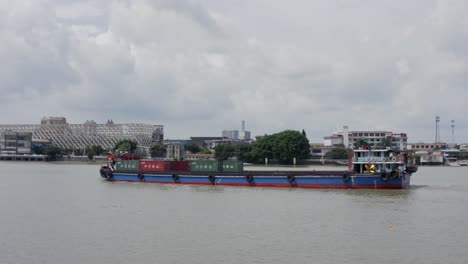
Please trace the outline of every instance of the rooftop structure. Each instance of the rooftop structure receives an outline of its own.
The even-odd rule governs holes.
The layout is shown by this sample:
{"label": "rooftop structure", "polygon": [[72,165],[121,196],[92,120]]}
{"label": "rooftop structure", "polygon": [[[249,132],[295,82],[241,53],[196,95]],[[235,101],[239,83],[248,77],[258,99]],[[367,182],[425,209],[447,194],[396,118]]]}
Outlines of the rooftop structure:
{"label": "rooftop structure", "polygon": [[246,121],[242,120],[241,125],[241,130],[223,130],[222,132],[222,136],[231,140],[250,140],[251,138],[251,132],[245,130],[245,122]]}
{"label": "rooftop structure", "polygon": [[0,125],[0,142],[4,142],[4,134],[11,132],[28,132],[32,133],[32,140],[42,140],[46,139],[50,141],[52,145],[60,147],[64,149],[73,150],[81,150],[92,145],[100,145],[105,149],[112,149],[118,141],[124,139],[130,139],[136,141],[140,146],[147,147],[154,141],[163,141],[163,125],[156,125],[137,123],[131,123],[115,124],[111,119],[104,124],[99,124],[91,120],[89,120],[82,124],[68,124],[65,117],[45,117],[41,119],[41,124]]}
{"label": "rooftop structure", "polygon": [[403,150],[407,148],[407,138],[408,138],[406,133],[395,133],[388,131],[348,131],[348,126],[344,126],[343,132],[339,132],[330,136],[324,137],[324,146],[345,145],[345,147],[353,149],[356,142],[361,139],[365,140],[372,148],[376,148],[380,146],[387,138],[390,138],[393,148],[401,149]]}

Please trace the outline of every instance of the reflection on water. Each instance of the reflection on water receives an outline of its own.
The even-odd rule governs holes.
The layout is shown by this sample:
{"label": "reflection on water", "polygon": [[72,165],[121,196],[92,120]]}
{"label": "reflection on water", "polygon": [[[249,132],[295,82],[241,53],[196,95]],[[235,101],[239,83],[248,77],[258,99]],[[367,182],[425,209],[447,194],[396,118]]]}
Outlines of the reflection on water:
{"label": "reflection on water", "polygon": [[98,176],[97,166],[0,162],[2,172],[0,176],[0,208],[2,212],[0,230],[0,263],[236,263],[461,263],[467,263],[468,231],[463,227],[468,214],[466,207],[468,203],[466,168],[460,170],[422,167],[412,178],[413,188],[406,190],[348,190],[240,187],[105,182]]}

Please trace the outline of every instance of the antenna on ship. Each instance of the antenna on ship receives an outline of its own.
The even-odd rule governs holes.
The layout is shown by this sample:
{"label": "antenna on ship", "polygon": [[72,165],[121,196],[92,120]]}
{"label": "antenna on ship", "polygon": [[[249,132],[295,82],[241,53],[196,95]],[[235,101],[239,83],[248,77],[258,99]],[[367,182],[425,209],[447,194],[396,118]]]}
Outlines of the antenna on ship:
{"label": "antenna on ship", "polygon": [[440,139],[439,130],[440,116],[437,115],[435,118],[436,125],[435,130],[436,128],[435,133],[435,143],[439,143]]}

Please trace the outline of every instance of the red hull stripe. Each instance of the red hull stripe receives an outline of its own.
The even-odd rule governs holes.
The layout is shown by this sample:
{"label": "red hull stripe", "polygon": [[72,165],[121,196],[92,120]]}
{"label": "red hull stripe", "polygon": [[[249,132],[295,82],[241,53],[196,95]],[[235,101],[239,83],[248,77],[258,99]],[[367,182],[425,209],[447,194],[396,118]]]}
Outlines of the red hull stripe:
{"label": "red hull stripe", "polygon": [[[353,184],[355,185],[347,184],[287,184],[251,183],[253,184],[245,183],[216,183],[215,185],[226,186],[243,186],[266,187],[274,187],[291,188],[295,187],[300,188],[330,189],[401,189],[403,188],[401,184],[376,184],[378,185],[370,184]],[[179,184],[202,185],[214,185],[207,182],[179,182],[181,183],[162,181],[161,182],[155,181],[144,181],[144,183],[172,184]],[[140,182],[138,181],[112,180],[115,182]]]}

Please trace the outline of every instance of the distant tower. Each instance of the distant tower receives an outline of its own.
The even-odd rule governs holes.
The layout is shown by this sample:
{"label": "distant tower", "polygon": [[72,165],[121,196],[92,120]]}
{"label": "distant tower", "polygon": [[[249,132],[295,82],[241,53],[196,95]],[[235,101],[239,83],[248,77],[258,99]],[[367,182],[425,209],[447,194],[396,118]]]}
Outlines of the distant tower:
{"label": "distant tower", "polygon": [[247,139],[245,137],[245,122],[243,119],[241,123],[241,128],[240,135],[239,135],[241,140]]}
{"label": "distant tower", "polygon": [[454,138],[454,133],[455,123],[454,125],[455,120],[451,120],[452,135],[452,144],[456,144],[453,142],[455,141]]}
{"label": "distant tower", "polygon": [[440,139],[439,130],[440,116],[436,116],[435,119],[436,124],[435,137],[435,143],[439,143]]}
{"label": "distant tower", "polygon": [[346,149],[350,148],[349,143],[349,137],[348,126],[343,126],[343,143],[345,147],[345,149]]}

